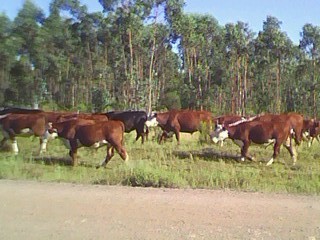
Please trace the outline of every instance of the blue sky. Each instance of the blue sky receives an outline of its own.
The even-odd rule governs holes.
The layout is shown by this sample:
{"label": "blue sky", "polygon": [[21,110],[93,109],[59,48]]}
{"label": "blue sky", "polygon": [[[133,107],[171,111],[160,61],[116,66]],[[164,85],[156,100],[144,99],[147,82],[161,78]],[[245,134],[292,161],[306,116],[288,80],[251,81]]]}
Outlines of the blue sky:
{"label": "blue sky", "polygon": [[[286,32],[292,41],[297,44],[299,43],[300,33],[304,24],[309,23],[320,27],[320,0],[186,0],[185,12],[192,13],[198,13],[209,14],[215,17],[221,26],[227,23],[235,23],[239,21],[247,22],[252,30],[257,33],[262,29],[263,23],[268,15],[274,16],[275,17],[282,22],[281,29]],[[22,6],[25,0],[0,0],[0,12],[5,12],[12,20],[16,16],[18,11]],[[87,5],[90,12],[95,11],[101,11],[102,8],[98,0],[81,0],[82,3]],[[47,13],[51,0],[33,0],[33,2]]]}

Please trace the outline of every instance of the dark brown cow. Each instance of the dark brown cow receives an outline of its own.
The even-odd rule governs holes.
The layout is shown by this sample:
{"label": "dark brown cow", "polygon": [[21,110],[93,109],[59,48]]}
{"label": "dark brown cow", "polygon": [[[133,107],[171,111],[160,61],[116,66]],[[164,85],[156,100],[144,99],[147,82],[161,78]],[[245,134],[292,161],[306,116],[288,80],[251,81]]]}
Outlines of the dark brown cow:
{"label": "dark brown cow", "polygon": [[[146,123],[147,126],[158,124],[163,130],[165,135],[171,132],[175,133],[178,144],[180,144],[180,132],[193,133],[197,131],[201,131],[204,125],[207,125],[207,127],[211,127],[213,119],[212,117],[212,113],[205,111],[183,110],[172,110],[167,113],[164,113],[160,119],[156,112]],[[158,123],[158,119],[163,121]],[[167,123],[164,122],[167,117]]]}
{"label": "dark brown cow", "polygon": [[18,113],[11,113],[6,115],[2,115],[0,119],[0,128],[2,131],[4,137],[0,145],[2,146],[6,141],[10,139],[12,144],[12,149],[15,154],[18,154],[19,151],[17,143],[16,136],[29,136],[34,135],[40,137],[40,153],[46,152],[46,147],[48,138],[53,137],[54,139],[54,134],[50,136],[49,132],[46,130],[50,127],[46,117],[43,113],[22,114]]}
{"label": "dark brown cow", "polygon": [[125,128],[123,123],[120,121],[97,121],[85,119],[78,118],[76,119],[72,119],[62,122],[53,124],[53,129],[57,129],[56,130],[59,136],[67,140],[68,140],[70,150],[69,154],[72,158],[72,162],[74,166],[78,164],[77,157],[77,149],[82,146],[97,148],[107,144],[107,154],[105,160],[99,166],[105,166],[110,160],[114,155],[114,150],[115,148],[123,160],[128,160],[128,156],[126,151],[123,145],[123,137]]}
{"label": "dark brown cow", "polygon": [[279,154],[281,145],[285,146],[289,152],[293,160],[293,164],[297,163],[296,162],[296,153],[292,146],[291,137],[292,127],[288,121],[259,121],[257,120],[253,121],[245,121],[239,124],[233,124],[225,126],[221,129],[218,129],[210,135],[214,143],[224,139],[228,138],[232,139],[235,143],[241,147],[241,159],[243,162],[245,158],[252,160],[252,158],[248,154],[248,149],[251,143],[262,144],[274,142],[274,149],[272,158],[268,161],[267,165],[272,164],[274,160]]}

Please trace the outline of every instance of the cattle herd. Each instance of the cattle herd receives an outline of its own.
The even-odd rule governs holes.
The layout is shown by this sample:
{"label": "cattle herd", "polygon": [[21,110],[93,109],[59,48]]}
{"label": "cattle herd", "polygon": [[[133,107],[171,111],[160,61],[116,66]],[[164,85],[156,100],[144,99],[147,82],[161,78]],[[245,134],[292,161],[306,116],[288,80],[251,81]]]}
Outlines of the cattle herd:
{"label": "cattle herd", "polygon": [[147,138],[150,128],[158,126],[163,130],[158,143],[163,142],[172,132],[175,136],[178,144],[180,144],[180,132],[192,133],[198,131],[203,132],[211,138],[212,142],[222,144],[226,138],[232,139],[234,143],[241,147],[241,161],[254,159],[248,154],[248,149],[251,143],[273,145],[273,154],[267,165],[271,165],[279,153],[282,145],[287,149],[295,165],[297,158],[297,153],[295,146],[300,144],[302,140],[306,140],[310,145],[315,138],[319,141],[320,125],[319,121],[307,118],[300,114],[294,112],[279,114],[264,114],[247,117],[234,115],[214,116],[210,111],[182,110],[172,110],[165,112],[154,112],[148,115],[145,111],[115,111],[103,113],[92,113],[52,112],[35,109],[7,108],[0,111],[0,127],[3,137],[0,147],[10,140],[13,153],[18,154],[19,150],[16,137],[33,135],[39,137],[40,141],[39,154],[46,152],[48,140],[60,137],[68,149],[74,166],[78,164],[77,157],[77,149],[82,146],[98,148],[105,145],[107,149],[106,157],[98,166],[105,166],[114,155],[114,148],[124,161],[128,161],[128,154],[124,145],[124,134],[136,130],[136,140],[141,139],[142,145]]}

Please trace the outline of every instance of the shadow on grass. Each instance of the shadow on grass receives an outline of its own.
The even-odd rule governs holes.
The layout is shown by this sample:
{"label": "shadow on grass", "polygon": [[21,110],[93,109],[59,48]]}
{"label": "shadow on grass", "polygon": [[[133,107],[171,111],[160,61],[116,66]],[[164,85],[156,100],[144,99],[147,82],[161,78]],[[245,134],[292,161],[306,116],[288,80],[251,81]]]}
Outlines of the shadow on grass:
{"label": "shadow on grass", "polygon": [[[43,163],[46,165],[57,165],[68,166],[72,166],[72,161],[70,158],[66,157],[62,157],[46,156],[34,156],[32,159],[37,163]],[[95,165],[82,161],[81,160],[78,164],[78,166],[91,167],[95,167]]]}
{"label": "shadow on grass", "polygon": [[232,154],[228,152],[223,152],[210,148],[205,148],[200,150],[182,151],[173,151],[173,155],[174,155],[180,158],[189,158],[198,157],[203,158],[209,160],[217,160],[223,158],[221,159],[231,160],[239,162],[241,157],[238,155]]}
{"label": "shadow on grass", "polygon": [[70,158],[65,157],[61,157],[45,156],[35,156],[32,158],[35,162],[40,163],[44,163],[46,165],[57,165],[55,164],[66,166],[72,166],[72,162]]}

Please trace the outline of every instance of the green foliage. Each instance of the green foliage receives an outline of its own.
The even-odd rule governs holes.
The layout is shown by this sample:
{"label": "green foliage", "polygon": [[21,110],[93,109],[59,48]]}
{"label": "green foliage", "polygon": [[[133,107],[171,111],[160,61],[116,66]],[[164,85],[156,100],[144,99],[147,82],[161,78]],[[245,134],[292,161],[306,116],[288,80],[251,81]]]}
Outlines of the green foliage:
{"label": "green foliage", "polygon": [[[221,114],[233,112],[245,115],[249,113],[295,111],[314,117],[318,114],[320,67],[319,55],[320,32],[319,27],[306,23],[303,27],[299,46],[295,45],[281,29],[282,22],[274,16],[266,16],[262,30],[256,36],[250,28],[250,24],[239,21],[221,26],[214,16],[206,14],[191,14],[183,12],[184,0],[143,0],[135,1],[99,0],[104,12],[89,13],[86,6],[77,0],[52,0],[50,4],[50,15],[45,17],[42,10],[29,0],[24,3],[13,22],[4,14],[0,15],[0,90],[0,104],[32,105],[36,101],[41,106],[49,102],[64,109],[81,109],[98,111],[108,108],[118,109],[173,108],[183,108],[206,109]],[[24,88],[29,90],[24,95]]]}

